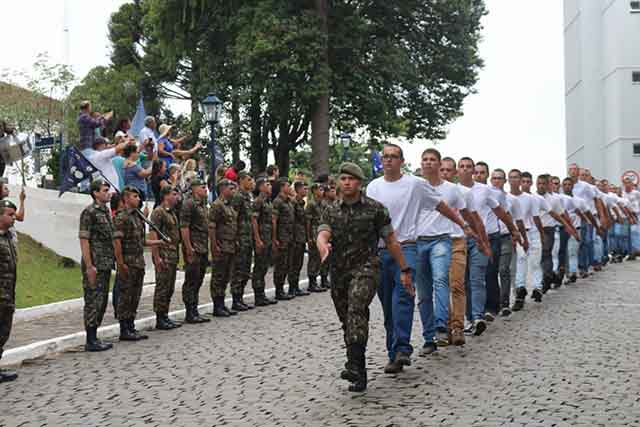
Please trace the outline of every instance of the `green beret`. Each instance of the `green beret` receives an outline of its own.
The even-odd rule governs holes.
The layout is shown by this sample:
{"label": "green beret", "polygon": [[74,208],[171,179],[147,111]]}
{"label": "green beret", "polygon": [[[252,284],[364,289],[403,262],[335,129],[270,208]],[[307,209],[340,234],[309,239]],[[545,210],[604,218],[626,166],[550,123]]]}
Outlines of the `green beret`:
{"label": "green beret", "polygon": [[92,181],[90,187],[90,192],[92,193],[98,191],[104,186],[110,187],[110,185],[104,180],[100,178],[99,178]]}
{"label": "green beret", "polygon": [[282,185],[285,184],[290,184],[290,182],[288,178],[286,177],[282,177],[278,179],[278,183]]}
{"label": "green beret", "polygon": [[198,186],[202,186],[206,185],[206,183],[198,177],[194,177],[191,181],[190,185],[191,187]]}
{"label": "green beret", "polygon": [[238,173],[237,177],[238,181],[246,177],[251,177],[251,176],[248,172],[244,171],[242,171]]}
{"label": "green beret", "polygon": [[15,204],[8,200],[4,199],[2,200],[0,200],[0,208],[11,208],[15,210],[17,210],[17,208],[15,205]]}
{"label": "green beret", "polygon": [[345,174],[350,175],[359,180],[363,181],[365,178],[364,174],[361,168],[357,165],[353,163],[349,162],[345,162],[340,165],[339,170],[340,174]]}
{"label": "green beret", "polygon": [[159,192],[159,195],[160,199],[174,191],[177,191],[177,189],[169,185],[166,186],[161,188]]}

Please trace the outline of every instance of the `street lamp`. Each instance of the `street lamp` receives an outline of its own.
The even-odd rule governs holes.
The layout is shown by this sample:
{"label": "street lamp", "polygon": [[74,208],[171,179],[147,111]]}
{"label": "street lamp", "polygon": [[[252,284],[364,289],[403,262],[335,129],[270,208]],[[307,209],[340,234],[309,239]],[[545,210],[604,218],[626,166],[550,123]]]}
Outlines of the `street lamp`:
{"label": "street lamp", "polygon": [[348,150],[351,140],[351,135],[347,132],[342,132],[340,135],[340,140],[342,144],[343,148],[343,161],[347,162],[348,154]]}
{"label": "street lamp", "polygon": [[211,157],[211,168],[209,182],[211,191],[216,191],[216,185],[215,181],[216,177],[216,162],[215,139],[215,130],[220,118],[222,112],[223,102],[213,94],[209,93],[207,97],[203,100],[202,100],[200,105],[201,111],[210,127],[210,139],[209,150]]}

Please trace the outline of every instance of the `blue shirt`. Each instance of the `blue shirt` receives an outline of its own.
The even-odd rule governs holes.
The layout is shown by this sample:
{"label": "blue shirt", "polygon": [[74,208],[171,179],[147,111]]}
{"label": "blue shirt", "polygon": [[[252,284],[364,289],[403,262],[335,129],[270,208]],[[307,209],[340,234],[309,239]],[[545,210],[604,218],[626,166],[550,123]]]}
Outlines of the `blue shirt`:
{"label": "blue shirt", "polygon": [[145,194],[147,190],[147,186],[145,178],[140,177],[139,174],[143,170],[141,166],[137,163],[133,165],[124,168],[124,181],[126,186],[132,186],[140,190]]}
{"label": "blue shirt", "polygon": [[[168,153],[171,153],[174,149],[174,148],[169,138],[165,137],[158,140],[158,144],[164,144],[164,151]],[[163,160],[166,164],[167,170],[172,163],[173,162],[173,158],[168,156],[159,156],[159,159]]]}

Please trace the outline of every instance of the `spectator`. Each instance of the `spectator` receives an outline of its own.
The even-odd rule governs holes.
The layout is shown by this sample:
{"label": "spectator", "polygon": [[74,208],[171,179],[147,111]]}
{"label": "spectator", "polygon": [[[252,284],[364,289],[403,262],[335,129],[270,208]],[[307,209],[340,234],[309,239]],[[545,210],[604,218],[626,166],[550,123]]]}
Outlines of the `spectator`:
{"label": "spectator", "polygon": [[242,161],[238,161],[238,162],[226,170],[225,175],[224,173],[224,178],[228,179],[232,181],[237,182],[238,178],[238,173],[242,171],[246,168],[246,164]]}
{"label": "spectator", "polygon": [[119,120],[116,129],[114,133],[114,141],[118,141],[120,138],[125,139],[132,136],[130,132],[131,126],[131,122],[129,118],[124,118]]}
{"label": "spectator", "polygon": [[169,167],[168,172],[168,176],[167,181],[172,187],[177,188],[180,193],[182,184],[181,179],[181,170],[180,165],[174,163]]}
{"label": "spectator", "polygon": [[159,159],[152,161],[152,169],[150,181],[151,190],[155,199],[154,208],[158,206],[160,202],[160,189],[166,186],[171,186],[167,179],[166,174],[167,167],[165,162]]}
{"label": "spectator", "polygon": [[104,128],[111,119],[113,115],[113,112],[109,112],[103,115],[92,111],[91,103],[88,101],[82,101],[80,104],[80,114],[77,121],[79,127],[80,137],[80,149],[85,155],[89,155],[89,150],[93,147],[96,136],[96,129]]}
{"label": "spectator", "polygon": [[179,138],[173,139],[169,138],[172,126],[163,124],[159,126],[159,131],[162,136],[158,140],[158,157],[165,162],[167,167],[168,167],[174,162],[176,158],[187,159],[194,155],[194,154],[203,147],[200,143],[195,144],[190,150],[182,150],[182,144],[190,138],[190,135],[185,135]]}
{"label": "spectator", "polygon": [[93,143],[92,149],[88,149],[87,159],[97,168],[98,168],[104,177],[111,185],[109,192],[116,192],[117,188],[112,187],[118,185],[119,180],[118,173],[112,161],[114,157],[123,153],[126,147],[132,147],[135,151],[135,145],[129,145],[125,142],[109,147],[105,138],[97,137]]}
{"label": "spectator", "polygon": [[154,116],[147,116],[144,121],[144,125],[143,129],[139,133],[139,147],[145,147],[151,142],[153,146],[153,152],[157,153],[156,123]]}
{"label": "spectator", "polygon": [[143,202],[146,198],[147,192],[147,187],[146,178],[150,176],[152,172],[152,168],[150,167],[145,169],[141,167],[138,161],[140,155],[134,145],[127,145],[124,151],[123,156],[125,157],[124,170],[125,186],[131,186],[137,189],[140,193],[140,197]]}

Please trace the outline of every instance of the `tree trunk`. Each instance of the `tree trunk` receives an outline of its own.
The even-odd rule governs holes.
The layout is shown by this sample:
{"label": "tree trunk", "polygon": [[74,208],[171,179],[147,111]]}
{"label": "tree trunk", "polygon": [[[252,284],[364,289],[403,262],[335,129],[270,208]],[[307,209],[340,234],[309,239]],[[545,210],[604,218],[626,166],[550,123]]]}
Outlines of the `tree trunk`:
{"label": "tree trunk", "polygon": [[279,125],[278,130],[278,139],[276,149],[275,151],[276,163],[279,169],[280,175],[282,177],[287,177],[288,175],[290,165],[289,140],[289,135],[288,130],[289,124],[287,120],[282,120]]}
{"label": "tree trunk", "polygon": [[[329,173],[329,82],[327,82],[325,91],[319,98],[318,103],[312,114],[312,121],[311,125],[312,133],[311,143],[312,147],[312,154],[311,163],[312,171],[315,178],[319,175]],[[328,0],[315,0],[316,12],[321,20],[322,30],[327,36],[325,39],[325,47],[322,56],[322,62],[321,67],[329,68],[328,51]]]}
{"label": "tree trunk", "polygon": [[232,100],[231,113],[231,137],[230,142],[232,153],[232,163],[235,164],[240,160],[241,132],[240,113],[240,103],[238,91],[237,87],[233,87],[231,96]]}
{"label": "tree trunk", "polygon": [[263,140],[263,135],[264,131],[263,126],[263,121],[261,107],[261,99],[260,92],[256,91],[252,94],[248,113],[250,125],[250,152],[251,170],[253,174],[264,172],[266,168],[268,149],[268,140]]}

